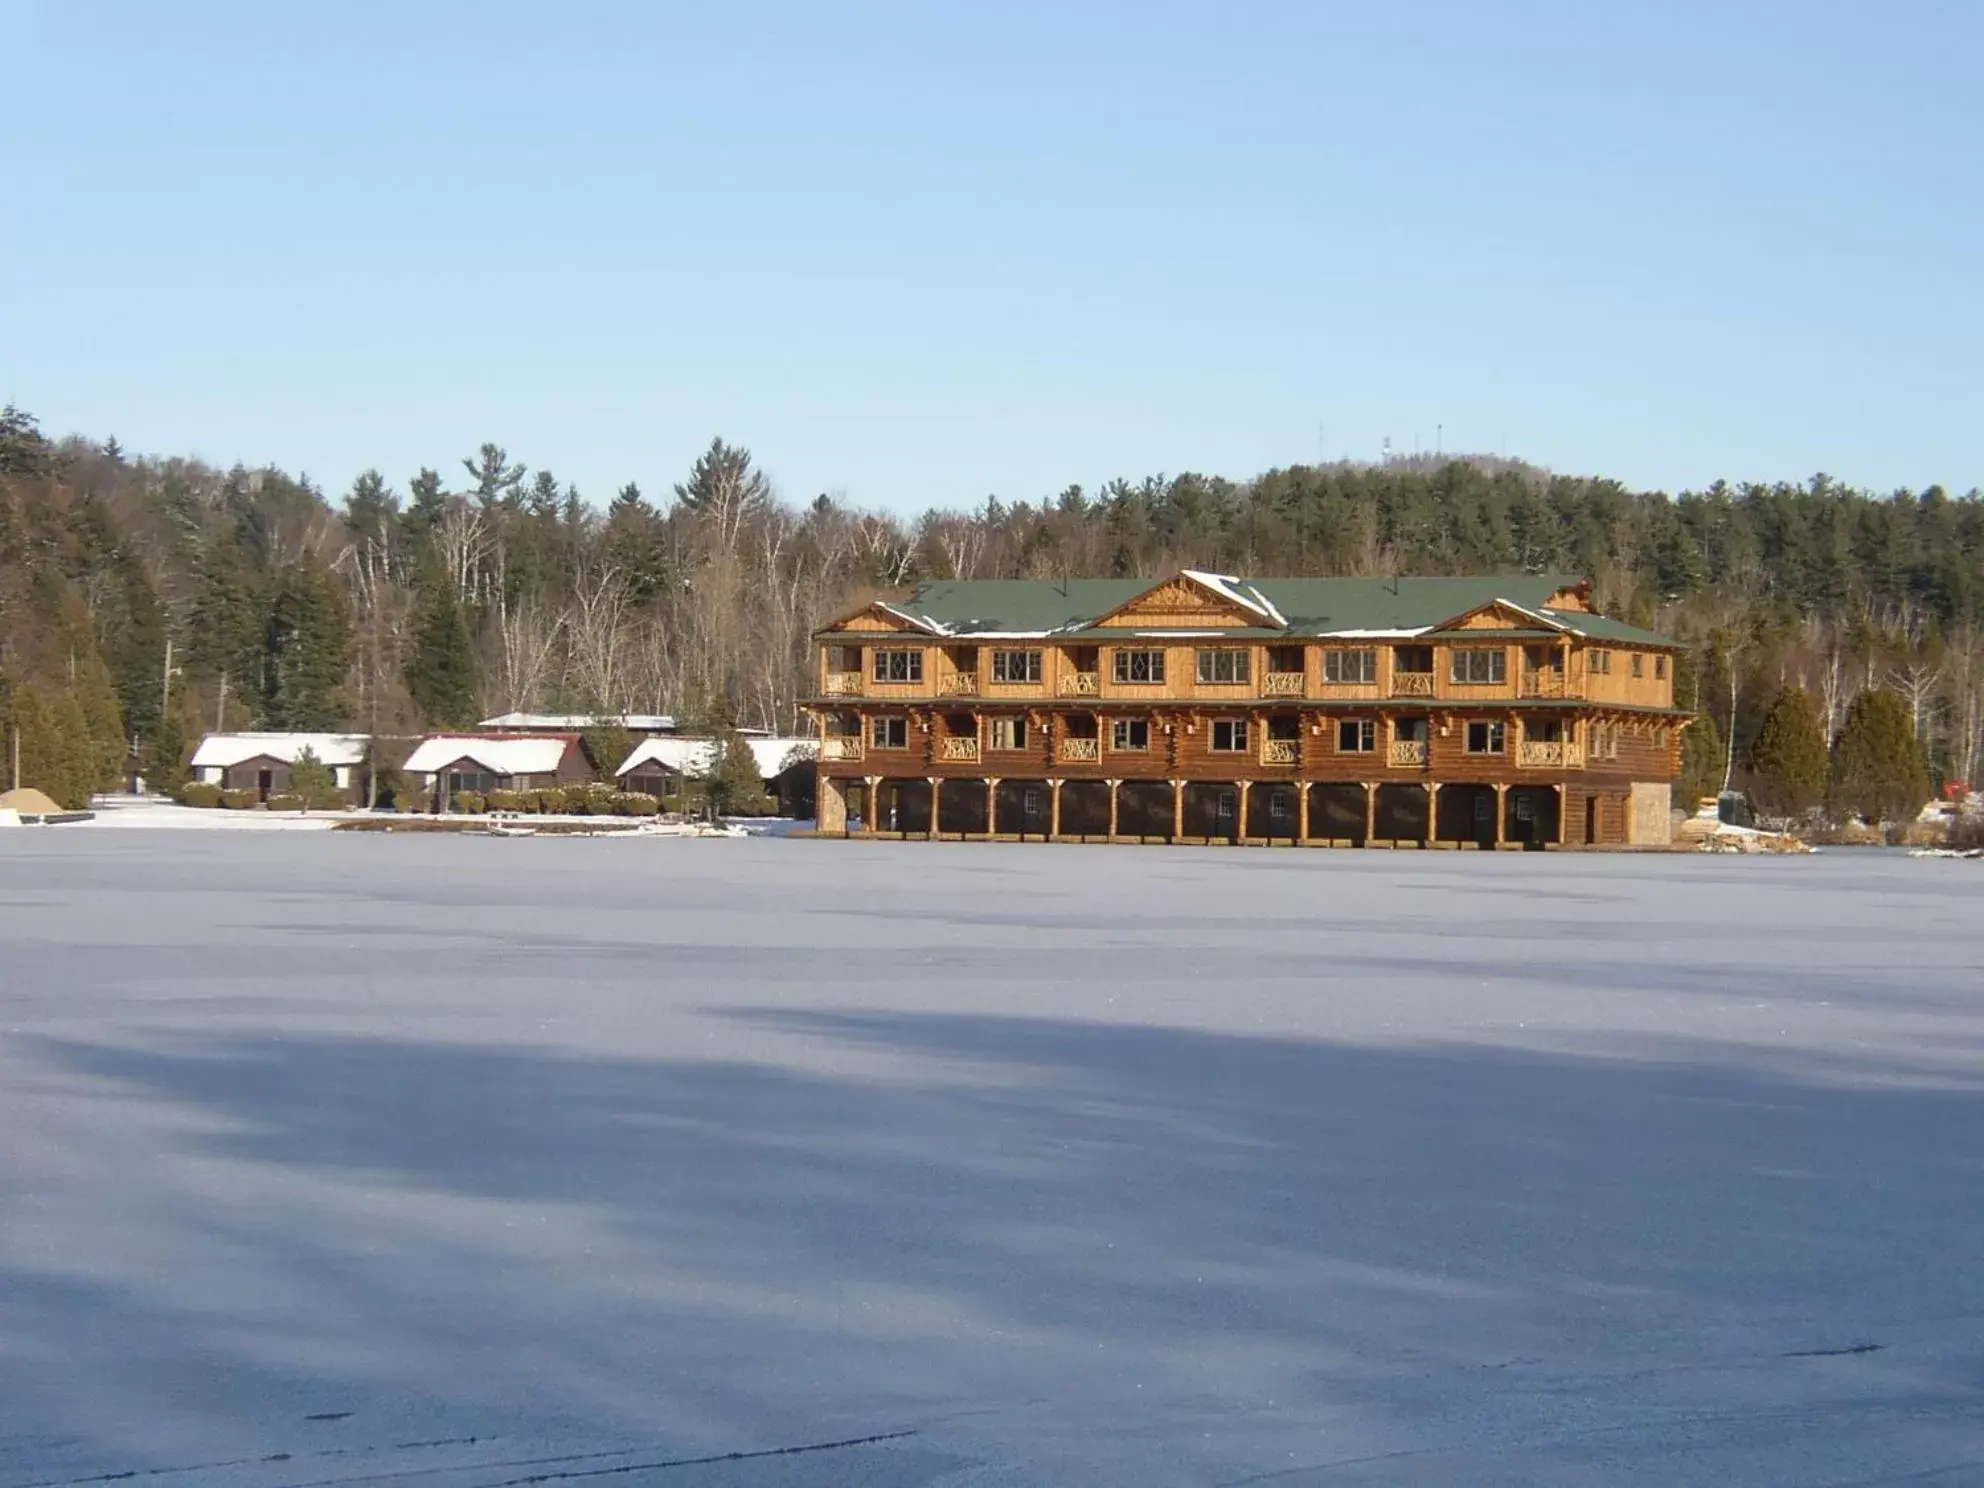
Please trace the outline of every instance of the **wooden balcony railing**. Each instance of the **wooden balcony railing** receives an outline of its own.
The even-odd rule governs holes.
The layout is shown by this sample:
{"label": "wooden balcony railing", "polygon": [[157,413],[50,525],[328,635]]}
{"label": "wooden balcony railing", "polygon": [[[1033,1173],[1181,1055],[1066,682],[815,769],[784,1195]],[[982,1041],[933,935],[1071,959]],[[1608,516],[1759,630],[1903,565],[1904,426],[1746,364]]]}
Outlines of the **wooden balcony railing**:
{"label": "wooden balcony railing", "polygon": [[1578,743],[1567,741],[1538,741],[1524,740],[1517,743],[1517,763],[1520,768],[1583,768],[1585,749]]}
{"label": "wooden balcony railing", "polygon": [[827,695],[859,695],[863,689],[863,678],[861,672],[830,672],[825,674],[823,691]]}
{"label": "wooden balcony railing", "polygon": [[1268,672],[1262,676],[1262,695],[1268,697],[1301,697],[1306,689],[1306,675],[1300,672]]}
{"label": "wooden balcony railing", "polygon": [[1076,672],[1061,675],[1058,682],[1059,695],[1086,696],[1099,696],[1100,686],[1100,674],[1095,672]]}
{"label": "wooden balcony railing", "polygon": [[822,757],[827,760],[858,761],[865,757],[865,740],[859,736],[829,736],[822,743]]}
{"label": "wooden balcony railing", "polygon": [[1261,746],[1261,764],[1266,765],[1291,765],[1297,763],[1299,751],[1299,741],[1290,739],[1264,739]]}
{"label": "wooden balcony railing", "polygon": [[976,696],[979,690],[977,673],[973,672],[954,672],[944,679],[940,688],[941,694],[949,696]]}
{"label": "wooden balcony railing", "polygon": [[1099,738],[1087,738],[1065,737],[1058,741],[1057,758],[1067,762],[1097,762],[1100,757]]}
{"label": "wooden balcony railing", "polygon": [[1403,697],[1433,697],[1435,692],[1435,674],[1428,672],[1394,672],[1391,687],[1392,695]]}
{"label": "wooden balcony railing", "polygon": [[980,757],[980,741],[974,737],[953,736],[942,738],[938,741],[938,758],[945,761],[976,762]]}
{"label": "wooden balcony railing", "polygon": [[1391,766],[1401,768],[1422,767],[1426,764],[1428,756],[1428,746],[1425,740],[1400,740],[1392,740],[1389,747],[1389,761]]}
{"label": "wooden balcony railing", "polygon": [[1551,670],[1524,671],[1519,678],[1518,695],[1523,698],[1552,699],[1572,696],[1564,672]]}

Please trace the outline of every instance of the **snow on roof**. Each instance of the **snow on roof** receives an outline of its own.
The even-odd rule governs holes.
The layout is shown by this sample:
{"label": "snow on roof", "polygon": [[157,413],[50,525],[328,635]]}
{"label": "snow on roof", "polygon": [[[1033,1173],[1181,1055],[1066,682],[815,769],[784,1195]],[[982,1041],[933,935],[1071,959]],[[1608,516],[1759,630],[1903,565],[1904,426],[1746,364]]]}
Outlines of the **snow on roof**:
{"label": "snow on roof", "polygon": [[1253,585],[1235,576],[1221,575],[1203,571],[1186,569],[1182,571],[1182,576],[1213,590],[1234,603],[1267,619],[1276,626],[1285,627],[1287,622],[1271,602]]}
{"label": "snow on roof", "polygon": [[555,773],[573,741],[566,737],[438,735],[423,740],[405,762],[403,769],[414,774],[435,774],[462,760],[471,761],[490,773],[503,777]]}
{"label": "snow on roof", "polygon": [[[678,737],[652,738],[640,742],[616,771],[616,777],[624,777],[646,765],[679,774],[700,775],[708,769],[713,741],[707,738]],[[798,759],[810,758],[817,742],[809,738],[749,738],[745,741],[755,757],[761,778],[772,779]]]}
{"label": "snow on roof", "polygon": [[257,758],[269,758],[292,764],[306,748],[320,763],[334,767],[362,764],[366,756],[368,743],[366,735],[290,732],[210,733],[203,738],[189,763],[195,768],[231,768]]}
{"label": "snow on roof", "polygon": [[579,730],[596,727],[620,727],[633,731],[672,732],[678,727],[673,716],[654,714],[572,714],[562,715],[510,712],[483,721],[477,726],[486,729],[524,730]]}

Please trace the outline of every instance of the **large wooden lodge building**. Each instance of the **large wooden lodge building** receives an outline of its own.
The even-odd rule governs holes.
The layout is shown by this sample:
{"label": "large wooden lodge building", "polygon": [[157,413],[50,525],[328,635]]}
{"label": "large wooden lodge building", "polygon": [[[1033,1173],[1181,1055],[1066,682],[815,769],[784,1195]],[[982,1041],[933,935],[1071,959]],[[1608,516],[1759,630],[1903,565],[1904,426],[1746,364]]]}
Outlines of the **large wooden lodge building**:
{"label": "large wooden lodge building", "polygon": [[821,834],[1491,847],[1666,843],[1685,712],[1674,707],[1674,641],[1591,612],[1588,583],[1560,577],[1250,580],[1186,570],[1164,580],[950,581],[925,583],[904,600],[871,603],[818,631],[817,694],[807,702],[821,729],[817,822]]}

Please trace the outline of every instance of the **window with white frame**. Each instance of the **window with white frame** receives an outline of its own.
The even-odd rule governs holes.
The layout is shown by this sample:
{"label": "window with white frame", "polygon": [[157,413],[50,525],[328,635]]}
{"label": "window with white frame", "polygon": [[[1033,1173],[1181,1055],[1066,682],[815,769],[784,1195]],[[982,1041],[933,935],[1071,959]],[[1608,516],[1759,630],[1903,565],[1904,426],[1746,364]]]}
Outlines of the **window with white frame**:
{"label": "window with white frame", "polygon": [[1131,684],[1162,684],[1165,680],[1165,653],[1160,649],[1117,649],[1113,656],[1113,674],[1115,682]]}
{"label": "window with white frame", "polygon": [[1466,724],[1466,753],[1482,755],[1501,754],[1505,752],[1505,726],[1502,722],[1486,721],[1477,721]]}
{"label": "window with white frame", "polygon": [[1596,675],[1605,675],[1611,673],[1611,651],[1603,649],[1592,649],[1587,654],[1587,666],[1590,673]]}
{"label": "window with white frame", "polygon": [[921,650],[899,649],[879,649],[874,652],[872,678],[878,683],[920,683],[923,678],[923,654]]}
{"label": "window with white frame", "polygon": [[1245,752],[1248,745],[1248,724],[1246,720],[1216,720],[1211,727],[1210,747],[1214,752],[1227,753]]}
{"label": "window with white frame", "polygon": [[1250,679],[1250,652],[1240,649],[1225,648],[1221,649],[1202,649],[1197,652],[1197,680],[1200,684],[1215,685],[1247,684]]}
{"label": "window with white frame", "polygon": [[907,748],[907,718],[900,716],[881,716],[871,719],[871,746],[878,750],[899,750]]}
{"label": "window with white frame", "polygon": [[1111,749],[1115,752],[1143,752],[1149,749],[1149,721],[1144,719],[1116,719],[1111,724]]}
{"label": "window with white frame", "polygon": [[1451,681],[1458,685],[1500,685],[1506,680],[1506,652],[1504,648],[1471,647],[1454,649],[1451,658]]}
{"label": "window with white frame", "polygon": [[1374,753],[1376,746],[1376,721],[1371,719],[1343,719],[1338,721],[1337,738],[1338,753]]}
{"label": "window with white frame", "polygon": [[990,737],[990,746],[993,750],[1014,751],[1026,749],[1028,740],[1028,720],[1024,717],[996,717],[991,720]]}
{"label": "window with white frame", "polygon": [[1645,654],[1640,652],[1632,652],[1630,656],[1630,675],[1634,678],[1643,678],[1645,669]]}
{"label": "window with white frame", "polygon": [[1038,684],[1042,677],[1042,652],[1038,650],[994,650],[992,654],[992,679],[995,683]]}
{"label": "window with white frame", "polygon": [[1334,684],[1374,684],[1377,680],[1377,652],[1373,649],[1332,649],[1324,651],[1324,682]]}

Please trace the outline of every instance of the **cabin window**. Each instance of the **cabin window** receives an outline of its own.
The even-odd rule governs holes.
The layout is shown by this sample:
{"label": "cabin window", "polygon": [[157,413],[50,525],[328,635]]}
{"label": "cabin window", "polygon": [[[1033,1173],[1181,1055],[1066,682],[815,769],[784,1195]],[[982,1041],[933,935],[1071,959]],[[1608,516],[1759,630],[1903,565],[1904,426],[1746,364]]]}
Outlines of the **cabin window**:
{"label": "cabin window", "polygon": [[991,722],[991,738],[990,747],[995,750],[1022,750],[1027,747],[1028,731],[1028,720],[1023,717],[995,717]]}
{"label": "cabin window", "polygon": [[923,679],[923,655],[921,650],[878,650],[874,653],[873,680],[882,683],[920,683]]}
{"label": "cabin window", "polygon": [[1451,681],[1459,685],[1498,685],[1504,683],[1506,672],[1506,649],[1498,648],[1457,648],[1452,654]]}
{"label": "cabin window", "polygon": [[878,750],[899,750],[907,748],[907,719],[899,716],[874,718],[871,723],[871,746]]}
{"label": "cabin window", "polygon": [[1394,671],[1400,673],[1426,675],[1434,672],[1434,655],[1432,646],[1420,645],[1394,647]]}
{"label": "cabin window", "polygon": [[1374,753],[1376,746],[1376,722],[1370,719],[1343,719],[1338,722],[1338,753]]}
{"label": "cabin window", "polygon": [[[449,794],[453,795],[465,792],[476,793],[486,793],[497,788],[498,776],[484,771],[451,771],[448,775]],[[263,776],[268,776],[273,772],[263,771]]]}
{"label": "cabin window", "polygon": [[1270,818],[1277,821],[1287,819],[1287,799],[1285,793],[1280,791],[1270,793],[1269,804],[1269,810]]}
{"label": "cabin window", "polygon": [[1250,656],[1247,651],[1235,649],[1198,650],[1197,657],[1197,679],[1200,684],[1219,685],[1247,684],[1250,679]]}
{"label": "cabin window", "polygon": [[1664,654],[1657,654],[1654,659],[1654,675],[1657,680],[1666,680],[1668,676],[1668,657]]}
{"label": "cabin window", "polygon": [[1377,652],[1372,649],[1331,649],[1324,652],[1324,682],[1334,684],[1371,684],[1377,682]]}
{"label": "cabin window", "polygon": [[1246,720],[1217,720],[1211,726],[1211,748],[1214,752],[1229,753],[1246,752],[1248,737],[1248,724]]}
{"label": "cabin window", "polygon": [[1598,675],[1610,674],[1611,668],[1611,652],[1603,649],[1594,649],[1588,653],[1588,669],[1591,674]]}
{"label": "cabin window", "polygon": [[992,680],[997,683],[1036,684],[1042,680],[1042,652],[1037,650],[995,650],[992,654]]}
{"label": "cabin window", "polygon": [[1635,679],[1644,677],[1644,669],[1645,657],[1643,653],[1635,652],[1630,654],[1630,675]]}
{"label": "cabin window", "polygon": [[1040,788],[1035,786],[1026,786],[1023,792],[1022,812],[1028,818],[1037,818],[1041,813],[1041,797]]}
{"label": "cabin window", "polygon": [[1118,752],[1141,752],[1149,749],[1149,722],[1142,719],[1119,719],[1112,722],[1111,749]]}
{"label": "cabin window", "polygon": [[1505,752],[1505,726],[1502,722],[1468,722],[1466,733],[1466,751],[1471,754],[1501,754]]}
{"label": "cabin window", "polygon": [[1303,648],[1299,646],[1275,646],[1267,649],[1267,669],[1272,673],[1301,673],[1305,671],[1305,661]]}
{"label": "cabin window", "polygon": [[1165,680],[1165,653],[1160,649],[1137,650],[1118,649],[1114,653],[1114,680],[1118,683],[1143,684],[1162,684]]}
{"label": "cabin window", "polygon": [[1518,794],[1514,801],[1514,817],[1518,823],[1532,823],[1535,819],[1535,800],[1527,794]]}
{"label": "cabin window", "polygon": [[1234,818],[1236,814],[1237,795],[1232,791],[1220,791],[1217,800],[1217,815],[1220,819],[1229,820]]}
{"label": "cabin window", "polygon": [[1413,743],[1425,743],[1428,738],[1428,720],[1424,717],[1405,717],[1393,719],[1393,736],[1397,741]]}

